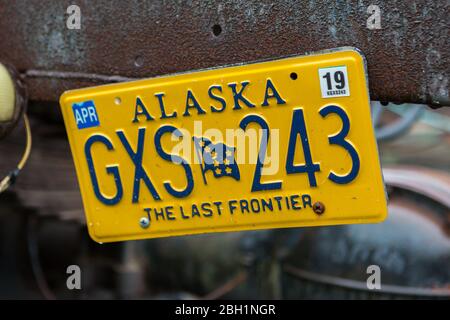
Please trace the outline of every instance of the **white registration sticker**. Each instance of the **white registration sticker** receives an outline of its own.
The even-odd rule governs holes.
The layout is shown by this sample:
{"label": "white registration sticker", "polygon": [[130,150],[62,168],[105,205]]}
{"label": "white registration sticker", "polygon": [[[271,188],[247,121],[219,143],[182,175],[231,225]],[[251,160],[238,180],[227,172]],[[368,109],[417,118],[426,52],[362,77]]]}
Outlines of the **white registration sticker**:
{"label": "white registration sticker", "polygon": [[319,68],[319,75],[320,83],[322,98],[331,98],[343,96],[350,96],[349,83],[348,84],[347,66],[335,66],[337,67]]}

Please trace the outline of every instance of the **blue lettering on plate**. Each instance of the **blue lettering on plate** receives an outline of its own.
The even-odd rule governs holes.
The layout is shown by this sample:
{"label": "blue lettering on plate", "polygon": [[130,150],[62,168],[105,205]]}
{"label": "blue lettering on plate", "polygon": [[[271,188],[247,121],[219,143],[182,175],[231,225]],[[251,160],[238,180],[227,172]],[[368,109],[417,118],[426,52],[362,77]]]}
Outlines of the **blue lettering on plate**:
{"label": "blue lettering on plate", "polygon": [[95,127],[100,125],[99,120],[93,100],[91,100],[79,103],[74,103],[72,107],[73,109],[75,119],[78,129],[82,129],[86,128]]}

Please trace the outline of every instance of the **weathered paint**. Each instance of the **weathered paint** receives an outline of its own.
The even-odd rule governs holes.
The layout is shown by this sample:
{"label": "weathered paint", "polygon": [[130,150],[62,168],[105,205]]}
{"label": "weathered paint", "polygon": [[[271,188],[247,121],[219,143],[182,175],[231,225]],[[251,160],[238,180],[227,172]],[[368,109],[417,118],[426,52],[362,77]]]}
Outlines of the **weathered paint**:
{"label": "weathered paint", "polygon": [[[368,59],[372,99],[386,101],[426,103],[436,105],[449,105],[448,76],[450,50],[448,50],[448,1],[395,1],[383,2],[370,0],[329,2],[325,1],[210,1],[178,1],[174,2],[152,1],[77,1],[82,13],[81,30],[66,29],[67,8],[73,1],[33,1],[15,0],[0,3],[0,41],[0,59],[14,65],[23,72],[31,70],[63,72],[61,77],[30,75],[26,76],[32,100],[55,101],[64,90],[102,83],[111,81],[90,79],[90,74],[138,78],[297,54],[342,46],[359,47]],[[381,9],[381,30],[366,29],[367,9],[370,4],[378,4]],[[212,33],[212,26],[219,24],[223,30],[217,37]],[[85,77],[64,76],[66,72],[84,72]]]}

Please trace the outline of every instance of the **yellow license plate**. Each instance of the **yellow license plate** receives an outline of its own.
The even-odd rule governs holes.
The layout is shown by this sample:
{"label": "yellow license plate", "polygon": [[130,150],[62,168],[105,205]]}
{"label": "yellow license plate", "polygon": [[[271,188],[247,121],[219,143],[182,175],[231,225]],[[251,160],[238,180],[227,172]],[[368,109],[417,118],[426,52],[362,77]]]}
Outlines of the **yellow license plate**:
{"label": "yellow license plate", "polygon": [[351,47],[310,55],[199,71],[64,92],[60,102],[80,186],[90,235],[97,243],[202,233],[292,227],[379,222],[387,216],[387,203],[371,118],[364,57]]}

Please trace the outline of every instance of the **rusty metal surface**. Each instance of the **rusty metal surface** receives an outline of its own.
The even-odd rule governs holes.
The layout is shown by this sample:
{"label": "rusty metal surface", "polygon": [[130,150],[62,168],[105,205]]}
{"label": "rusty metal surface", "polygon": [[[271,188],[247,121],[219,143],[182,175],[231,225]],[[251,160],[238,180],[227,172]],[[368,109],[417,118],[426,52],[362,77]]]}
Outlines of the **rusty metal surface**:
{"label": "rusty metal surface", "polygon": [[[0,2],[0,59],[16,66],[23,74],[29,87],[30,96],[32,100],[56,101],[64,90],[115,81],[117,76],[137,78],[272,58],[342,46],[353,46],[363,50],[368,62],[371,98],[384,101],[425,103],[436,105],[450,105],[448,83],[449,65],[449,1],[402,0],[385,2],[369,0],[357,1],[246,1],[158,1],[76,0],[81,9],[81,30],[66,29],[66,8],[74,1],[28,0],[16,0]],[[381,9],[381,30],[368,30],[366,24],[368,17],[367,6],[377,3]],[[215,25],[220,25],[221,33],[215,36],[213,29]],[[96,78],[93,74],[105,76]]]}

